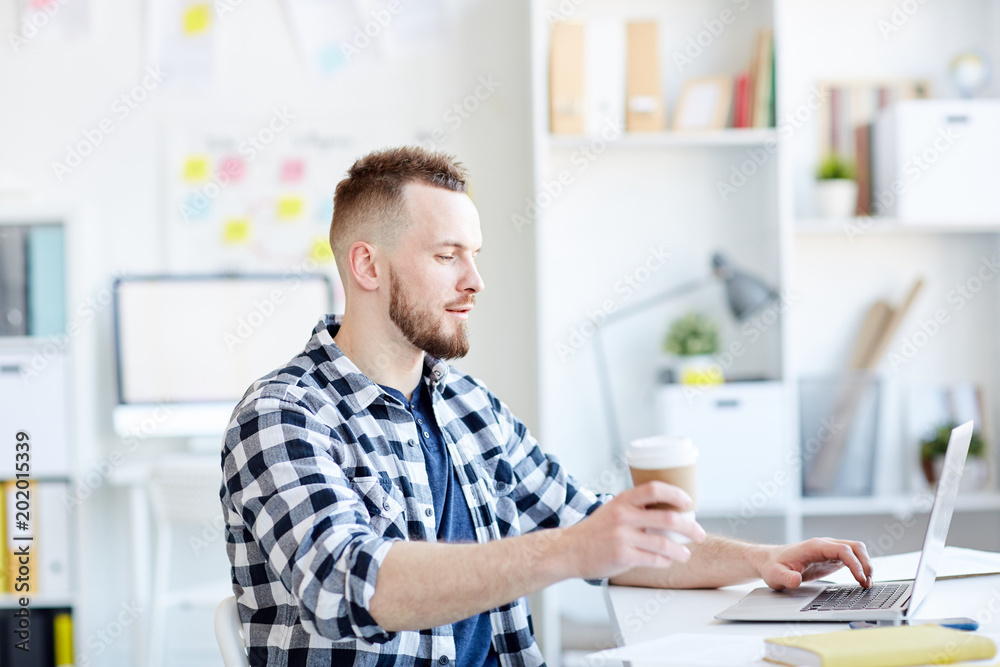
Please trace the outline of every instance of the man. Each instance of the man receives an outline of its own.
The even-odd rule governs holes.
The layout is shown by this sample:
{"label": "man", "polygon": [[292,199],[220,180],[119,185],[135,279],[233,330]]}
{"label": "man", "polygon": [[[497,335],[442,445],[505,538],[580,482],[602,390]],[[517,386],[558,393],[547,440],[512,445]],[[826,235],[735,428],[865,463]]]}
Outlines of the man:
{"label": "man", "polygon": [[[520,421],[483,384],[444,363],[468,352],[467,322],[483,284],[474,261],[482,243],[478,213],[466,193],[465,169],[448,157],[411,147],[375,152],[358,160],[336,189],[331,243],[346,293],[345,315],[321,320],[303,353],[253,384],[234,412],[223,450],[224,484],[222,491],[234,584],[253,665],[540,665],[543,660],[534,640],[525,596],[566,578],[610,579],[612,583],[664,587],[714,587],[761,578],[774,588],[791,588],[847,565],[861,584],[870,585],[871,566],[862,543],[819,538],[790,546],[760,546],[707,536],[698,524],[672,511],[645,509],[653,503],[690,504],[690,498],[680,489],[657,481],[600,499],[578,485],[555,458],[545,455]],[[672,529],[694,540],[688,548],[644,529]]]}

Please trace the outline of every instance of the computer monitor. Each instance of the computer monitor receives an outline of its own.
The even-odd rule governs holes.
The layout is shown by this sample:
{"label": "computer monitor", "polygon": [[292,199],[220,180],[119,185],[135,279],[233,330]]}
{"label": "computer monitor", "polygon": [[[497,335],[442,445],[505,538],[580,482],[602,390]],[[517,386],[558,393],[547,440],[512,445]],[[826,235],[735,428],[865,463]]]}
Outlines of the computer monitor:
{"label": "computer monitor", "polygon": [[258,275],[180,275],[123,277],[113,283],[118,399],[113,418],[115,429],[122,436],[155,437],[214,437],[223,434],[233,408],[254,380],[283,365],[304,348],[316,323],[333,309],[333,286],[328,276],[322,274]]}

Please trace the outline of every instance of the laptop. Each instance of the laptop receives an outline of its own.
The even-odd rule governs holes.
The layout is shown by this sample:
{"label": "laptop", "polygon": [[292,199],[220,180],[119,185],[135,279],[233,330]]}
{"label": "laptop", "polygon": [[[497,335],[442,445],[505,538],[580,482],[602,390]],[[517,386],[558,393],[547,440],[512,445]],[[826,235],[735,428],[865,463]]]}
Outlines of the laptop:
{"label": "laptop", "polygon": [[951,433],[941,477],[938,482],[916,575],[914,580],[873,584],[872,588],[866,590],[858,585],[839,585],[805,584],[794,590],[776,591],[767,587],[755,589],[735,604],[714,617],[721,620],[758,621],[814,621],[818,622],[869,621],[903,623],[916,612],[929,593],[940,565],[959,487],[973,431],[973,422],[969,421],[953,429]]}

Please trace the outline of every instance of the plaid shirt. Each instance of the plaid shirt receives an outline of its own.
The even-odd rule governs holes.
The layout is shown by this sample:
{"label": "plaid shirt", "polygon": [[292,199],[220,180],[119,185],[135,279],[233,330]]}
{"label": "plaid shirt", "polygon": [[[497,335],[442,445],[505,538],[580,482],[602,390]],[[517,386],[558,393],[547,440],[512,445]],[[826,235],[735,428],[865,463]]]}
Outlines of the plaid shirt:
{"label": "plaid shirt", "polygon": [[[328,316],[317,325],[306,348],[285,367],[261,378],[250,387],[231,417],[222,455],[224,481],[221,493],[235,594],[247,639],[251,665],[406,665],[439,667],[454,663],[455,647],[451,624],[419,631],[384,632],[369,612],[380,565],[395,540],[435,541],[435,521],[431,491],[414,419],[405,406],[368,379],[333,342],[341,317]],[[423,382],[429,384],[433,408],[473,521],[478,543],[579,522],[605,500],[579,487],[554,457],[545,455],[520,421],[478,381],[425,354]],[[490,611],[494,647],[503,666],[544,664],[533,636],[527,601],[522,598]]]}

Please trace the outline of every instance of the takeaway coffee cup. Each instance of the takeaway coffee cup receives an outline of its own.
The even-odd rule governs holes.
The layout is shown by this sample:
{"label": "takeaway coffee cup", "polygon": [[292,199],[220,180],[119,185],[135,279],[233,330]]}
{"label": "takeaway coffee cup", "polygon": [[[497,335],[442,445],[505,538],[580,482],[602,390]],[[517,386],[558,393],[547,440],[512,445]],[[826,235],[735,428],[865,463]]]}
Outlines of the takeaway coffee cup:
{"label": "takeaway coffee cup", "polygon": [[[689,494],[693,502],[691,509],[679,513],[693,519],[696,500],[696,465],[698,453],[690,438],[674,436],[655,436],[632,441],[626,453],[626,459],[630,468],[633,484],[637,486],[653,480],[658,480],[679,487]],[[687,543],[691,540],[686,536],[673,531],[662,531],[677,543]],[[659,503],[651,506],[657,509],[680,509],[668,504]]]}

